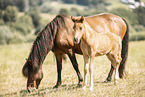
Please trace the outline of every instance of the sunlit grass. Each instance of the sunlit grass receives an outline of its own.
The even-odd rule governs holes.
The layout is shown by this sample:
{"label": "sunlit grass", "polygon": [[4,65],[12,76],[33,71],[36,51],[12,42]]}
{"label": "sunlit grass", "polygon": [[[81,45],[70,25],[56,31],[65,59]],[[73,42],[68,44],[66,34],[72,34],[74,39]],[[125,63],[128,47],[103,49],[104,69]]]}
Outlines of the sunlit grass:
{"label": "sunlit grass", "polygon": [[[24,44],[10,45],[1,45],[0,48],[0,96],[35,96],[64,97],[69,97],[67,96],[74,97],[86,97],[90,96],[94,97],[101,96],[115,96],[113,97],[120,96],[132,96],[136,97],[141,96],[141,97],[145,95],[145,45],[145,41],[139,41],[137,42],[130,42],[129,47],[129,53],[127,62],[126,67],[127,77],[126,75],[124,79],[120,79],[119,82],[120,83],[115,86],[113,82],[113,81],[109,83],[105,84],[106,83],[102,83],[106,78],[110,68],[110,63],[106,57],[105,56],[101,57],[95,58],[94,69],[94,91],[92,92],[89,91],[89,85],[88,83],[87,90],[88,91],[85,91],[80,88],[76,88],[78,81],[77,76],[69,60],[69,58],[67,61],[63,61],[62,78],[62,86],[58,89],[53,89],[53,87],[56,83],[57,79],[57,75],[56,64],[54,56],[52,52],[49,53],[43,65],[44,78],[43,79],[40,85],[39,89],[39,93],[34,92],[30,94],[26,92],[26,85],[27,79],[22,76],[21,71],[22,67],[25,62],[25,58],[27,58],[29,54],[32,44],[32,43],[27,44],[23,43]],[[80,71],[83,76],[83,59],[81,55],[77,55],[77,59],[79,64]],[[88,81],[89,83],[89,78]]]}

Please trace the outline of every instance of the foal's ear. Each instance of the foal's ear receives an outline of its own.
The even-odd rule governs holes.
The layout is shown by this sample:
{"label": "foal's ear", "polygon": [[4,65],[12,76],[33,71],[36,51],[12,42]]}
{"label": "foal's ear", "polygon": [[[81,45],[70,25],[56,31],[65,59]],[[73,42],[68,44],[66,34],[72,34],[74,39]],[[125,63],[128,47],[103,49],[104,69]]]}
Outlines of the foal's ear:
{"label": "foal's ear", "polygon": [[74,22],[77,20],[72,16],[71,15],[71,20]]}
{"label": "foal's ear", "polygon": [[80,22],[83,23],[84,19],[84,16],[81,16]]}

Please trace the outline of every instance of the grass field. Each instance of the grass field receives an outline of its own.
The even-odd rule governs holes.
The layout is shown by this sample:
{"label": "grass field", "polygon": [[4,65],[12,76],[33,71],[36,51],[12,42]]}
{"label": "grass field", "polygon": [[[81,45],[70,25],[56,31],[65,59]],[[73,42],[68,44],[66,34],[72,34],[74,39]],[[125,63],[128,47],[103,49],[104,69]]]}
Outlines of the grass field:
{"label": "grass field", "polygon": [[[16,97],[23,96],[30,96],[61,97],[89,97],[106,96],[115,97],[119,96],[132,97],[141,97],[145,96],[145,45],[145,41],[140,41],[136,42],[130,42],[129,47],[129,54],[126,66],[126,70],[127,74],[124,79],[120,79],[118,84],[115,86],[113,82],[113,81],[109,83],[105,84],[106,83],[102,83],[106,78],[108,74],[110,67],[110,63],[105,56],[101,57],[95,58],[94,71],[94,91],[92,92],[89,91],[89,84],[86,91],[76,87],[78,82],[76,73],[75,72],[69,60],[65,62],[63,62],[62,77],[62,86],[58,89],[53,89],[54,84],[55,85],[57,78],[56,64],[55,61],[53,54],[50,52],[47,57],[43,65],[44,78],[43,79],[40,85],[39,89],[39,93],[34,92],[30,93],[30,94],[26,92],[26,83],[27,79],[22,76],[21,71],[22,68],[25,61],[30,51],[32,44],[33,43],[26,43],[14,45],[1,45],[0,48],[0,97],[2,96],[6,96],[10,97],[12,96]],[[77,58],[79,65],[80,70],[83,76],[83,60],[82,56],[78,55],[77,54]]]}

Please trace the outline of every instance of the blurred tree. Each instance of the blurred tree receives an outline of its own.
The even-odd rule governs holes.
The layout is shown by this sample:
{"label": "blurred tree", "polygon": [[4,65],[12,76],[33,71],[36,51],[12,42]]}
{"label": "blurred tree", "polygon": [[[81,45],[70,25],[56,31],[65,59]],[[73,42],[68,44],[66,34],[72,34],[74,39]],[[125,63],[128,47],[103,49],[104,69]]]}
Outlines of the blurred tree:
{"label": "blurred tree", "polygon": [[4,10],[8,7],[6,6],[15,6],[20,10],[18,11],[23,11],[24,7],[24,3],[25,5],[24,1],[26,0],[0,0],[0,9]]}
{"label": "blurred tree", "polygon": [[14,6],[8,6],[5,11],[3,16],[3,20],[6,22],[15,22],[17,18],[18,14],[18,9]]}
{"label": "blurred tree", "polygon": [[27,13],[29,10],[29,0],[25,0],[25,6],[24,11]]}
{"label": "blurred tree", "polygon": [[145,26],[145,7],[139,6],[138,8],[134,9],[134,13],[138,16],[137,19],[139,23],[140,24]]}
{"label": "blurred tree", "polygon": [[0,26],[0,44],[9,44],[10,40],[11,39],[13,35],[9,28],[10,27],[4,26]]}
{"label": "blurred tree", "polygon": [[77,0],[77,4],[84,5],[89,5],[89,3],[93,0]]}
{"label": "blurred tree", "polygon": [[72,16],[79,16],[80,14],[80,13],[77,8],[72,7],[70,11]]}
{"label": "blurred tree", "polygon": [[123,8],[115,8],[117,9],[113,9],[109,12],[115,14],[128,20],[130,24],[134,26],[134,25],[138,24],[137,15],[138,14],[136,14],[131,10]]}
{"label": "blurred tree", "polygon": [[71,3],[76,4],[77,2],[77,0],[61,0],[66,3]]}
{"label": "blurred tree", "polygon": [[32,18],[35,29],[36,28],[40,26],[40,13],[38,7],[33,7],[32,9],[31,7],[28,13]]}
{"label": "blurred tree", "polygon": [[69,15],[69,11],[65,8],[61,8],[59,12],[59,14]]}
{"label": "blurred tree", "polygon": [[40,5],[43,4],[43,0],[29,0],[29,4],[31,7],[35,7]]}
{"label": "blurred tree", "polygon": [[1,9],[0,11],[0,19],[2,19],[3,15],[3,11]]}

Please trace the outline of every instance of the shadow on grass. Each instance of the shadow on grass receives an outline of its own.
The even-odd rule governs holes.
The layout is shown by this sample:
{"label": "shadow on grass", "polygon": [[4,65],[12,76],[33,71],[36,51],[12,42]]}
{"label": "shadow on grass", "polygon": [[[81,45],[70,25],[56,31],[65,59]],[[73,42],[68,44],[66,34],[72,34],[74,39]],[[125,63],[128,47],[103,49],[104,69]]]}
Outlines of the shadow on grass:
{"label": "shadow on grass", "polygon": [[38,89],[38,91],[33,90],[31,93],[28,93],[27,90],[23,90],[11,93],[7,93],[3,95],[0,95],[0,97],[4,97],[7,96],[5,97],[10,96],[19,96],[17,97],[21,96],[19,97],[28,96],[44,96],[54,92],[61,91],[69,91],[80,88],[75,85],[77,84],[72,84],[74,85],[63,85],[58,88],[53,89],[53,87],[49,87],[40,89]]}

